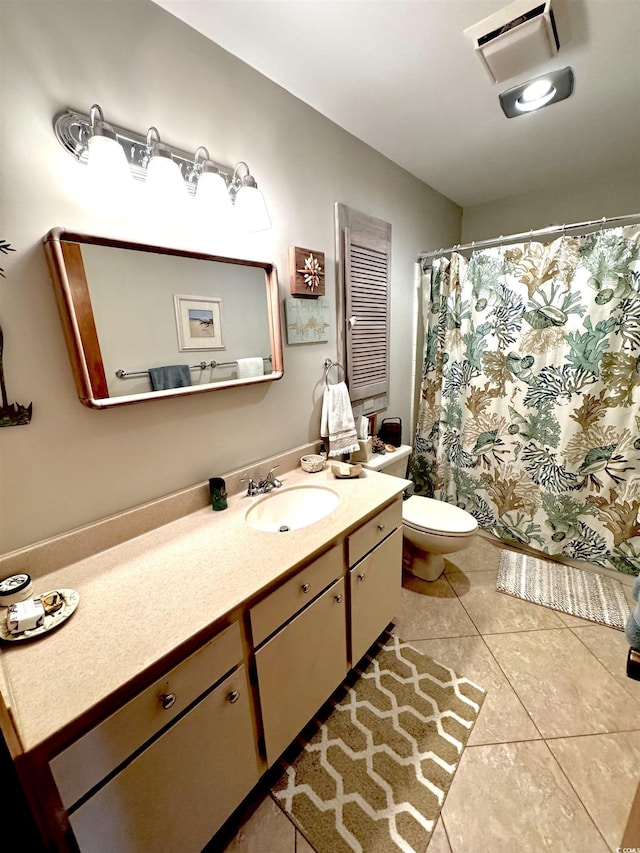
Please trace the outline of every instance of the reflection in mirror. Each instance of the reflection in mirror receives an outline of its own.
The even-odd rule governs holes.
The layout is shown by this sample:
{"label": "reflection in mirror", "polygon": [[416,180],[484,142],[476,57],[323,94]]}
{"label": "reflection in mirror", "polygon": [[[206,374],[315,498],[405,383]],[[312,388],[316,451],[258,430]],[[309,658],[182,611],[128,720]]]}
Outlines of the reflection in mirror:
{"label": "reflection in mirror", "polygon": [[282,349],[276,269],[270,264],[201,254],[87,236],[54,229],[45,238],[45,248],[80,399],[88,407],[103,408],[162,397],[180,396],[205,391],[278,379],[283,375]]}

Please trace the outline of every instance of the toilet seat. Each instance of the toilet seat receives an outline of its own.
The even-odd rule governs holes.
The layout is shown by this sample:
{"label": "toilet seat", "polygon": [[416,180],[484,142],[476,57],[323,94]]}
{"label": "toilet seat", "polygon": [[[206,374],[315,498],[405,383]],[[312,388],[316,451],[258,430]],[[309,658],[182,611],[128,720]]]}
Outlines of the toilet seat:
{"label": "toilet seat", "polygon": [[476,530],[478,525],[476,519],[468,512],[452,504],[434,499],[413,495],[403,502],[402,512],[403,524],[419,532],[423,531],[434,535],[442,535],[451,537],[460,536],[467,536]]}

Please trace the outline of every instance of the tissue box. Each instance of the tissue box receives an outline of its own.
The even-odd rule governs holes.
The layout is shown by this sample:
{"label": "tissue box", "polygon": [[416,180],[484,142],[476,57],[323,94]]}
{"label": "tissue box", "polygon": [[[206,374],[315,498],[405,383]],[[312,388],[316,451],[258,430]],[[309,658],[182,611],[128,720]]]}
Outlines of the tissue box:
{"label": "tissue box", "polygon": [[371,436],[366,439],[358,439],[359,446],[359,450],[351,453],[350,458],[351,462],[365,462],[369,461],[372,455],[373,439]]}

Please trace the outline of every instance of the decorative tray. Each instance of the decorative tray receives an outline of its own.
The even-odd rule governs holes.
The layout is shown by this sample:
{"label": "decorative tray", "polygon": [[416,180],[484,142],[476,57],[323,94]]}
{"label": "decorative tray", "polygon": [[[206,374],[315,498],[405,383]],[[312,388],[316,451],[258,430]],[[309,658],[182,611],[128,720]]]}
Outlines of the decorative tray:
{"label": "decorative tray", "polygon": [[45,592],[40,595],[33,597],[37,599],[57,591],[63,599],[63,605],[59,610],[51,614],[44,614],[44,624],[36,628],[13,634],[8,631],[5,615],[0,620],[0,639],[7,642],[19,642],[29,640],[38,637],[51,631],[58,627],[74,613],[79,603],[79,593],[72,589],[59,589]]}

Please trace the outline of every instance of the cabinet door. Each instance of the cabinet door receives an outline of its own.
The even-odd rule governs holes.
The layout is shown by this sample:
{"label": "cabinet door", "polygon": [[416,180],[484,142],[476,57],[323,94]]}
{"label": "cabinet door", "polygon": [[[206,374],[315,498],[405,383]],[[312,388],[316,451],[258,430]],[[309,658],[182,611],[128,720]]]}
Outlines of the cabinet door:
{"label": "cabinet door", "polygon": [[346,630],[344,578],[336,582],[256,652],[256,665],[268,765],[272,765],[345,677],[347,670]]}
{"label": "cabinet door", "polygon": [[349,573],[351,604],[351,658],[352,666],[356,664],[384,629],[399,613],[402,581],[402,530],[398,529],[357,564]]}
{"label": "cabinet door", "polygon": [[240,667],[172,726],[72,814],[69,819],[82,853],[199,853],[258,780],[259,774],[250,709],[249,690],[244,667]]}

